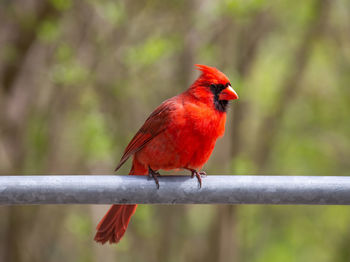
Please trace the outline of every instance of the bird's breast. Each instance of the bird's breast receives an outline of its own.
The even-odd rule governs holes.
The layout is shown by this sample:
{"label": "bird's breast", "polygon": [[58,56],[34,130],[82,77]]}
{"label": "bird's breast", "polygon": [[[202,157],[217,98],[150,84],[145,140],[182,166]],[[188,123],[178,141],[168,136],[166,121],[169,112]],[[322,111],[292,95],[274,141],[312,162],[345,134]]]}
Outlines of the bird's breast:
{"label": "bird's breast", "polygon": [[196,107],[185,111],[176,116],[176,120],[173,121],[167,133],[169,140],[177,153],[181,156],[181,161],[183,165],[192,167],[201,166],[207,161],[215,145],[216,140],[224,134],[226,115],[227,114],[204,108],[204,109]]}
{"label": "bird's breast", "polygon": [[197,134],[201,139],[205,138],[210,139],[216,139],[224,134],[226,118],[226,112],[220,112],[210,107],[202,105],[190,104],[185,112],[186,125],[193,130],[194,134]]}
{"label": "bird's breast", "polygon": [[139,161],[155,170],[162,169],[174,169],[190,167],[191,168],[201,168],[209,158],[216,142],[217,138],[223,135],[225,127],[226,114],[221,112],[217,112],[207,107],[200,106],[192,103],[177,103],[177,107],[169,117],[168,124],[163,132],[162,132],[153,139],[141,150],[136,154]]}

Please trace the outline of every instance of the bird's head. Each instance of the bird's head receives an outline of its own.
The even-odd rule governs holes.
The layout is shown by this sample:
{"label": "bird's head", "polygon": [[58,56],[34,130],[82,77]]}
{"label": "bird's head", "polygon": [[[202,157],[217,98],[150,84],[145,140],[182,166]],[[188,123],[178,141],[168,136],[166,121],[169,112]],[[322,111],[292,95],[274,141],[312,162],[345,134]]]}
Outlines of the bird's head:
{"label": "bird's head", "polygon": [[231,86],[230,82],[226,75],[214,67],[210,67],[205,65],[197,65],[196,66],[202,73],[193,84],[189,89],[192,94],[199,99],[207,102],[213,104],[216,109],[222,112],[226,111],[229,100],[233,100],[238,99],[238,95]]}

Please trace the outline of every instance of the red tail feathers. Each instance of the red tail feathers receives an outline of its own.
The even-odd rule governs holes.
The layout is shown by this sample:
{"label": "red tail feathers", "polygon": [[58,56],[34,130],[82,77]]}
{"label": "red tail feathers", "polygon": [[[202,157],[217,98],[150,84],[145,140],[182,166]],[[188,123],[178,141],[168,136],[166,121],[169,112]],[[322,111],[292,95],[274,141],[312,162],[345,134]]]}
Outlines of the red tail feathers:
{"label": "red tail feathers", "polygon": [[133,215],[136,210],[137,205],[112,205],[109,210],[100,222],[97,227],[97,232],[95,236],[94,240],[103,244],[109,241],[109,243],[118,243],[123,236],[126,230],[132,215]]}
{"label": "red tail feathers", "polygon": [[[137,205],[112,205],[111,207],[99,223],[97,227],[97,232],[95,236],[94,240],[103,244],[109,241],[109,243],[118,243],[124,235],[129,223],[132,216],[135,213]],[[134,159],[129,175],[148,175],[148,168],[147,168]]]}

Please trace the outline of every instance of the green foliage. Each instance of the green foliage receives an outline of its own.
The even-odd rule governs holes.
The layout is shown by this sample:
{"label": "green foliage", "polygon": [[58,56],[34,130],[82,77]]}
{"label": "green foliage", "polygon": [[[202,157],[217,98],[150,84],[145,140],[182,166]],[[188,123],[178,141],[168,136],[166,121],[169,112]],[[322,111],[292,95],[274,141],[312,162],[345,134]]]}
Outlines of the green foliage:
{"label": "green foliage", "polygon": [[28,152],[28,156],[26,165],[28,170],[35,170],[39,167],[45,167],[47,158],[48,148],[48,141],[49,137],[48,130],[48,126],[46,122],[46,118],[45,114],[38,114],[31,117],[31,120],[27,129],[26,139],[27,143],[26,142]]}
{"label": "green foliage", "polygon": [[61,43],[63,44],[59,45],[55,53],[55,57],[58,62],[61,63],[68,62],[73,59],[74,56],[74,52],[73,48],[66,43]]}
{"label": "green foliage", "polygon": [[148,205],[140,205],[137,209],[137,213],[135,214],[135,218],[133,218],[135,221],[136,226],[135,227],[137,231],[140,236],[146,239],[152,239],[156,236],[156,232],[154,229],[154,219],[156,214],[154,213],[154,209],[152,206]]}
{"label": "green foliage", "polygon": [[77,61],[69,61],[69,62],[62,64],[57,64],[53,70],[53,78],[54,82],[60,85],[66,85],[64,86],[75,85],[79,85],[83,84],[87,82],[89,77],[89,73],[85,66]]}
{"label": "green foliage", "polygon": [[91,235],[91,231],[92,225],[90,219],[82,213],[75,212],[71,212],[66,218],[63,228],[68,231],[72,235],[73,239],[73,243],[78,242],[76,251],[79,255],[76,257],[75,261],[82,262],[90,262],[94,261],[92,257],[92,250],[87,247],[87,240]]}
{"label": "green foliage", "polygon": [[74,234],[74,236],[80,240],[84,240],[90,234],[91,230],[91,222],[87,217],[82,214],[78,214],[74,213],[72,214],[66,218],[66,226],[69,231]]}
{"label": "green foliage", "polygon": [[75,121],[79,123],[75,130],[77,138],[77,147],[82,149],[86,158],[92,161],[99,161],[105,159],[110,155],[112,150],[111,145],[111,139],[106,126],[103,116],[96,108],[98,105],[94,93],[90,90],[86,90],[80,101],[82,108],[85,108],[84,114],[77,114],[73,116]]}
{"label": "green foliage", "polygon": [[102,6],[105,17],[111,24],[116,25],[120,24],[125,18],[125,12],[124,7],[120,2],[116,2],[111,1],[107,2]]}
{"label": "green foliage", "polygon": [[[242,255],[250,257],[249,261],[309,261],[314,259],[325,262],[333,259],[329,252],[336,252],[336,244],[348,233],[347,217],[350,213],[347,207],[303,207],[293,206],[289,207],[275,206],[263,207],[254,205],[241,207],[238,214],[240,234],[243,236],[240,240],[240,245],[243,251]],[[267,217],[267,220],[259,220],[260,216]],[[249,255],[250,249],[255,251],[253,255]],[[335,223],[327,223],[327,221],[334,221]],[[336,218],[341,215],[341,220]],[[326,228],[325,223],[328,225]]]}
{"label": "green foliage", "polygon": [[246,93],[246,97],[257,107],[261,109],[268,114],[274,110],[275,104],[279,97],[280,93],[279,89],[286,73],[288,72],[287,65],[289,57],[285,57],[282,60],[281,57],[285,56],[285,49],[277,43],[281,39],[273,39],[274,41],[269,42],[266,44],[266,48],[275,50],[273,53],[262,53],[256,62],[256,68],[264,68],[264,70],[256,70],[254,75],[250,78],[246,84],[246,88],[249,90],[243,91]]}
{"label": "green foliage", "polygon": [[65,11],[71,8],[72,4],[72,1],[70,0],[50,0],[51,4],[58,10],[61,11]]}
{"label": "green foliage", "polygon": [[146,66],[154,63],[164,57],[169,55],[177,49],[178,45],[178,41],[174,38],[165,38],[157,36],[153,36],[148,38],[144,43],[134,47],[130,47],[127,52],[125,58],[125,62],[130,65],[137,66]]}
{"label": "green foliage", "polygon": [[233,17],[236,18],[248,18],[252,16],[255,12],[259,11],[265,6],[266,6],[267,1],[263,0],[226,0],[221,4],[222,12],[229,14]]}
{"label": "green foliage", "polygon": [[256,169],[255,165],[251,159],[249,157],[241,155],[232,160],[231,168],[229,169],[234,170],[235,174],[239,175],[252,174],[256,173]]}
{"label": "green foliage", "polygon": [[59,22],[56,20],[52,19],[48,19],[44,21],[43,21],[40,25],[37,32],[39,39],[44,42],[50,43],[56,40],[57,40],[60,35],[61,31]]}

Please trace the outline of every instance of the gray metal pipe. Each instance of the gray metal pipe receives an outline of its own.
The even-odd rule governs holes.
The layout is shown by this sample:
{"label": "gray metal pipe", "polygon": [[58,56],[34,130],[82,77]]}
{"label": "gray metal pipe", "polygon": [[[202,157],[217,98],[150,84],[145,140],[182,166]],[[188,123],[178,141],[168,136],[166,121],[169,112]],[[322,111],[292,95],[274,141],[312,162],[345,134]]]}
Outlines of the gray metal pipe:
{"label": "gray metal pipe", "polygon": [[350,205],[350,177],[324,176],[208,176],[203,179],[203,187],[199,188],[197,180],[186,176],[159,177],[160,189],[156,189],[155,182],[147,177],[139,176],[117,176],[113,175],[103,176],[77,176],[0,176],[0,205],[62,204],[111,204],[115,203],[132,204],[264,204],[295,204],[318,205]]}

